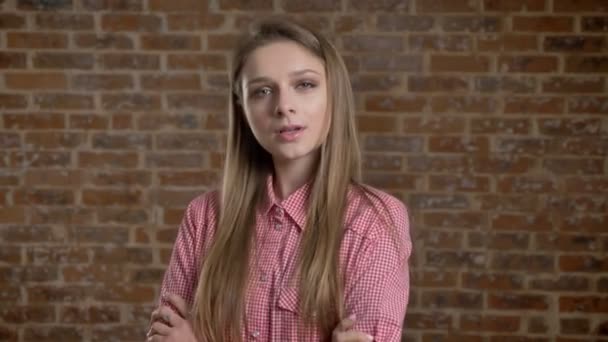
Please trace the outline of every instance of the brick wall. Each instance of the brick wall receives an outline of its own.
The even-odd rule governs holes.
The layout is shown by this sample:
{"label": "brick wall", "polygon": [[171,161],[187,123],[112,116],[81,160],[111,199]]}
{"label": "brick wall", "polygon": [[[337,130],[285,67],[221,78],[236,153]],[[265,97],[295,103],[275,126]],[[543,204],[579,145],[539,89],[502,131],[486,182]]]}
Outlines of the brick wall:
{"label": "brick wall", "polygon": [[221,169],[226,109],[228,55],[238,29],[260,14],[289,13],[330,33],[346,58],[356,91],[367,181],[400,196],[410,207],[413,218],[412,297],[404,335],[406,341],[573,341],[608,340],[608,2],[604,0],[347,0],[337,1],[263,0],[2,0],[0,12],[0,341],[141,341],[183,210],[193,196],[217,185]]}

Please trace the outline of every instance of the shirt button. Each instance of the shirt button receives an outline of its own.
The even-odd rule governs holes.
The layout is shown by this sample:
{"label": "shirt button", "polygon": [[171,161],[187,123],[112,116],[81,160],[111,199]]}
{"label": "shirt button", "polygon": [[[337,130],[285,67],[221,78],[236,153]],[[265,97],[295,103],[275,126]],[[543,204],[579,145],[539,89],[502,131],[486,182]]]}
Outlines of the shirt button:
{"label": "shirt button", "polygon": [[282,224],[278,223],[276,223],[274,227],[275,227],[275,230],[281,230],[282,228]]}
{"label": "shirt button", "polygon": [[259,279],[260,279],[260,281],[264,283],[268,281],[268,277],[265,272],[262,272]]}
{"label": "shirt button", "polygon": [[260,336],[260,333],[258,331],[254,331],[251,335],[251,337],[256,338]]}

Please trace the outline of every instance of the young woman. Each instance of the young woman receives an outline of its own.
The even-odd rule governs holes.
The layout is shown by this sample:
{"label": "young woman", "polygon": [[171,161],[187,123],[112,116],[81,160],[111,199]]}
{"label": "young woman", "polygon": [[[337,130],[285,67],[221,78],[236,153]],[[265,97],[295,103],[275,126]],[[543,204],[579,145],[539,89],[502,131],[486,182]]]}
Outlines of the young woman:
{"label": "young woman", "polygon": [[257,25],[237,48],[233,64],[231,101],[225,166],[221,191],[204,194],[192,201],[186,210],[162,285],[160,305],[152,314],[152,324],[148,337],[150,341],[372,341],[399,341],[409,293],[408,259],[411,252],[408,217],[404,205],[392,196],[361,184],[359,178],[360,154],[355,123],[353,95],[346,67],[334,46],[321,35],[289,21],[271,20]]}

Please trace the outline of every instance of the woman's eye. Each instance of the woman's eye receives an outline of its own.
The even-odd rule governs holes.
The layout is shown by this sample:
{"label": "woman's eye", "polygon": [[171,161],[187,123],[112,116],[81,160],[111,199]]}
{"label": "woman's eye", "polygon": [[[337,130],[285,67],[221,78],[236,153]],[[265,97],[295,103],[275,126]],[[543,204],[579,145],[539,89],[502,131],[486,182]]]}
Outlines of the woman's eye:
{"label": "woman's eye", "polygon": [[251,95],[254,97],[262,97],[270,94],[273,91],[268,87],[263,87],[253,91],[253,92]]}
{"label": "woman's eye", "polygon": [[298,85],[299,88],[314,88],[316,85],[313,83],[309,81],[302,81],[304,82],[300,82]]}

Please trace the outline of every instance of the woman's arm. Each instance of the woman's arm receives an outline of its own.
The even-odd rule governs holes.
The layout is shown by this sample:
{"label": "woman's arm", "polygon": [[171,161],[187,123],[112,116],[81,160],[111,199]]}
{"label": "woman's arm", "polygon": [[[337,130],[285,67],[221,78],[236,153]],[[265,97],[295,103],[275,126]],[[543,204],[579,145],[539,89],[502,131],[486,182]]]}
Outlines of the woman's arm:
{"label": "woman's arm", "polygon": [[357,320],[353,329],[373,336],[375,341],[401,341],[402,327],[409,297],[409,268],[408,263],[412,246],[409,230],[409,221],[406,208],[401,202],[391,197],[387,204],[391,220],[377,220],[379,234],[369,239],[361,253],[356,267],[347,284],[346,303],[347,314],[356,314]]}

